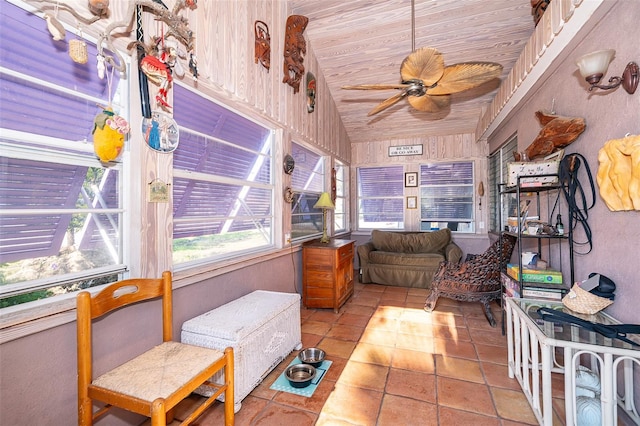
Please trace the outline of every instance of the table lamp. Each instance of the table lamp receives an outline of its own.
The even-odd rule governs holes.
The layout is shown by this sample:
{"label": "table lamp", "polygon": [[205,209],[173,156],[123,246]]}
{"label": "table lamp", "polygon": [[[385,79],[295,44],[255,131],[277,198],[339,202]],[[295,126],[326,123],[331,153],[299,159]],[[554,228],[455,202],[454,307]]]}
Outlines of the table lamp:
{"label": "table lamp", "polygon": [[329,237],[327,236],[326,217],[326,211],[329,209],[334,210],[335,206],[331,200],[330,196],[327,192],[323,192],[318,200],[313,207],[322,209],[323,213],[323,234],[320,240],[321,243],[329,243]]}

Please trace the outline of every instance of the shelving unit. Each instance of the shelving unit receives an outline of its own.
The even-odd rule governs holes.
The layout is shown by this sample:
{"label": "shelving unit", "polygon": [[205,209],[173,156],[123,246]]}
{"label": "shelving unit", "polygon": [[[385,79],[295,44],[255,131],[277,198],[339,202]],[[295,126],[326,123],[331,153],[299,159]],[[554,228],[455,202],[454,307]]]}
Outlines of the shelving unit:
{"label": "shelving unit", "polygon": [[[570,205],[567,212],[560,212],[568,224],[563,235],[551,234],[542,234],[530,235],[524,232],[527,218],[520,215],[520,208],[523,197],[532,198],[538,218],[542,220],[541,214],[544,210],[548,217],[553,204],[548,197],[545,209],[541,204],[541,194],[549,194],[554,191],[560,197],[562,187],[556,174],[542,174],[538,175],[518,176],[516,185],[508,188],[505,183],[499,185],[500,206],[499,217],[500,226],[503,226],[503,215],[505,201],[514,196],[517,209],[517,232],[506,230],[500,233],[501,237],[506,234],[517,235],[517,263],[519,271],[517,280],[507,274],[506,270],[501,271],[504,294],[508,293],[507,287],[516,287],[517,296],[537,299],[542,298],[549,298],[559,300],[569,289],[574,280],[574,250],[573,231],[570,223],[573,213]],[[532,240],[537,241],[538,256],[542,256],[543,245],[549,253],[548,266],[563,273],[563,284],[557,284],[523,281],[522,249],[526,242]],[[569,272],[562,271],[562,248],[565,243],[568,247],[569,261]],[[552,178],[557,183],[547,183],[540,185],[523,184],[522,180],[526,179],[529,183],[533,177],[541,180],[545,178]],[[551,259],[551,244],[558,244],[558,258]],[[564,280],[568,275],[569,281]]]}

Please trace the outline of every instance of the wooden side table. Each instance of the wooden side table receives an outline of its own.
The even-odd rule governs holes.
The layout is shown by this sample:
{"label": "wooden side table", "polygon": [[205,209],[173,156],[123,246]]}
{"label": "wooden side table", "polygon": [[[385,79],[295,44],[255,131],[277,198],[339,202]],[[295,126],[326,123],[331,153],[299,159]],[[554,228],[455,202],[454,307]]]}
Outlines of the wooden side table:
{"label": "wooden side table", "polygon": [[353,293],[353,261],[355,240],[332,239],[329,243],[324,244],[316,240],[310,242],[303,245],[303,304],[308,308],[333,308],[336,313]]}

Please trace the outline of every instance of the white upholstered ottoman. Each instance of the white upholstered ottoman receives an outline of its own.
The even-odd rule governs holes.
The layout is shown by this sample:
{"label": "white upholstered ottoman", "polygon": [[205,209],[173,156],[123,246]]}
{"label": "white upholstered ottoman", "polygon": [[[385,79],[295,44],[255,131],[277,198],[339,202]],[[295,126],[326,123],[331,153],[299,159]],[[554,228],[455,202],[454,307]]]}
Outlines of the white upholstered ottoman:
{"label": "white upholstered ottoman", "polygon": [[[234,347],[235,389],[234,408],[236,412],[240,409],[242,401],[293,349],[301,349],[300,294],[258,290],[183,323],[181,334],[181,342],[221,350],[229,346]],[[200,387],[197,391],[200,395],[211,396],[207,387]],[[214,382],[223,383],[223,373],[221,372],[212,377]]]}

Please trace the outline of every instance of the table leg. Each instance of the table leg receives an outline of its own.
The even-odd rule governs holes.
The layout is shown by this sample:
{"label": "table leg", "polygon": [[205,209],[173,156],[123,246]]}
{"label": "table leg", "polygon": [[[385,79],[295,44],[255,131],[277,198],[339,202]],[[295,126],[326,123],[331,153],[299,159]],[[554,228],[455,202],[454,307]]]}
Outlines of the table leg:
{"label": "table leg", "polygon": [[551,375],[553,346],[550,346],[545,343],[540,344],[542,360],[542,373],[543,419],[543,425],[547,426],[551,426],[553,423],[552,390]]}
{"label": "table leg", "polygon": [[564,373],[565,401],[565,419],[566,425],[574,425],[575,399],[574,393],[575,379],[575,365],[572,356],[572,350],[568,347],[564,347],[564,368],[563,366]]}

